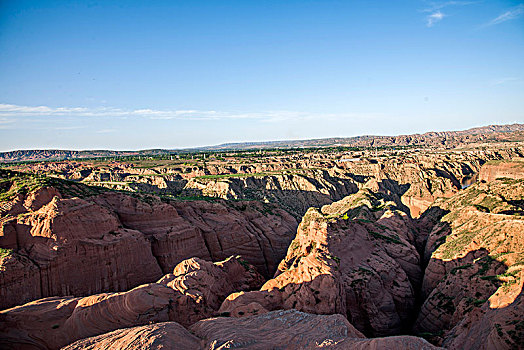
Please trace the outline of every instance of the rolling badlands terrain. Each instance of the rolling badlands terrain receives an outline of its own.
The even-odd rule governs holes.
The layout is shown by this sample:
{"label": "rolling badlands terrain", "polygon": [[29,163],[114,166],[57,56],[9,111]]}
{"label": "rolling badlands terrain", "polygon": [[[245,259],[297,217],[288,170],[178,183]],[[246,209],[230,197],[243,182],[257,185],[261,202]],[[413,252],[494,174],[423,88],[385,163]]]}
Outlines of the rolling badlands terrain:
{"label": "rolling badlands terrain", "polygon": [[[524,145],[521,124],[472,129],[467,131],[392,137],[365,137],[341,140],[314,140],[309,143],[263,146],[243,145],[241,152],[230,146],[197,152],[119,154],[104,153],[97,159],[79,159],[5,164],[0,171],[0,310],[0,348],[13,349],[315,349],[524,349],[524,305],[522,299],[524,256]],[[4,153],[3,160],[40,160],[57,156],[51,153]],[[297,149],[292,146],[325,147]]]}

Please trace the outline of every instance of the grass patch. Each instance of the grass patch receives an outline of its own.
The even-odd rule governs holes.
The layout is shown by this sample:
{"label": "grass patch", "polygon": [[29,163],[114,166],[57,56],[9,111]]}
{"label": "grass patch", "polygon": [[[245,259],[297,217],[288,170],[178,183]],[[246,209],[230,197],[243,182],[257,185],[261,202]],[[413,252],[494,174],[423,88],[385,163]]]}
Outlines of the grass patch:
{"label": "grass patch", "polygon": [[450,274],[454,275],[460,270],[469,268],[473,266],[472,264],[468,264],[460,266],[450,269]]}
{"label": "grass patch", "polygon": [[403,244],[403,242],[399,240],[399,239],[384,235],[381,234],[373,231],[368,231],[370,235],[371,235],[375,238],[380,239],[393,243],[399,244]]}
{"label": "grass patch", "polygon": [[14,252],[13,249],[10,249],[0,248],[0,258],[2,258],[6,257],[10,255]]}

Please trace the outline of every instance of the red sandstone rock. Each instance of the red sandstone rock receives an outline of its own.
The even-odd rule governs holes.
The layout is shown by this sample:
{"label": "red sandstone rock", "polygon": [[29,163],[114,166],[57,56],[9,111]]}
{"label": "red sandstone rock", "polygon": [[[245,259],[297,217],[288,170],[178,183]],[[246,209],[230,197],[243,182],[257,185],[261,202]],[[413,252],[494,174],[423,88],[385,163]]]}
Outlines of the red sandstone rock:
{"label": "red sandstone rock", "polygon": [[0,307],[4,307],[14,303],[24,303],[42,297],[41,292],[41,283],[39,269],[31,260],[26,257],[15,252],[12,252],[0,258],[0,266],[3,266],[0,270]]}
{"label": "red sandstone rock", "polygon": [[505,180],[488,183],[478,183],[449,199],[435,204],[446,213],[435,226],[429,237],[425,254],[432,254],[425,272],[422,288],[423,303],[414,328],[416,332],[432,334],[434,340],[452,348],[485,349],[489,348],[508,349],[521,344],[524,336],[516,326],[522,317],[522,306],[520,298],[523,283],[521,262],[524,258],[524,222],[520,205],[524,191],[520,180]]}
{"label": "red sandstone rock", "polygon": [[[157,280],[162,275],[161,268],[167,273],[183,259],[194,256],[215,261],[224,259],[231,255],[241,254],[267,276],[276,269],[277,261],[284,255],[297,222],[283,210],[277,209],[271,213],[264,213],[264,205],[254,202],[246,203],[250,208],[222,203],[192,202],[181,202],[170,205],[153,198],[148,203],[116,192],[83,199],[77,198],[60,198],[52,188],[44,188],[25,196],[16,197],[16,205],[24,212],[16,218],[9,215],[0,220],[0,244],[3,249],[9,249],[25,259],[23,264],[10,262],[0,276],[0,295],[6,296],[0,300],[0,308],[5,308],[39,298],[58,295],[87,295],[104,291],[124,291],[141,284]],[[22,280],[19,276],[32,276]]]}
{"label": "red sandstone rock", "polygon": [[80,340],[61,349],[66,350],[74,350],[78,349],[93,350],[119,350],[132,349],[155,350],[194,350],[199,349],[201,340],[193,335],[183,327],[175,322],[162,322],[143,326],[121,329],[108,333],[93,337]]}
{"label": "red sandstone rock", "polygon": [[51,349],[57,349],[79,339],[108,332],[116,329],[168,320],[169,303],[174,294],[173,290],[157,283],[138,287],[128,292],[99,294],[83,298],[59,297],[43,299],[0,312],[0,345],[8,347],[29,347]]}
{"label": "red sandstone rock", "polygon": [[259,288],[264,281],[261,275],[250,265],[237,257],[231,257],[224,261],[215,263],[196,258],[186,260],[177,265],[172,274],[168,274],[157,282],[166,285],[177,292],[171,306],[170,319],[183,325],[187,326],[201,319],[212,316],[219,308],[224,299],[232,292]]}
{"label": "red sandstone rock", "polygon": [[216,312],[225,297],[236,290],[247,290],[258,288],[263,282],[261,275],[250,265],[235,257],[231,257],[223,262],[213,263],[196,258],[184,261],[174,268],[173,274],[165,275],[159,282],[139,286],[127,292],[98,294],[83,298],[59,297],[43,299],[9,309],[0,312],[0,345],[7,347],[28,346],[55,349],[71,343],[77,340],[109,332],[118,329],[171,320],[179,322],[184,325],[189,325],[201,319],[209,317]]}
{"label": "red sandstone rock", "polygon": [[444,343],[444,347],[452,349],[468,348],[473,349],[505,349],[522,348],[524,343],[524,322],[522,316],[524,313],[524,304],[522,294],[522,282],[524,279],[524,274],[522,270],[520,272],[520,285],[508,292],[499,289],[480,309],[472,311],[463,318],[450,332]]}
{"label": "red sandstone rock", "polygon": [[524,158],[515,158],[510,161],[509,160],[501,161],[494,161],[484,164],[481,168],[478,176],[478,180],[481,181],[491,182],[499,178],[518,179],[524,179]]}
{"label": "red sandstone rock", "polygon": [[200,231],[181,218],[174,207],[160,201],[155,200],[150,204],[132,197],[117,193],[106,193],[94,199],[97,203],[108,208],[116,213],[124,226],[137,230],[150,237],[153,252],[165,274],[182,260],[195,256],[210,260],[211,258],[205,242]]}
{"label": "red sandstone rock", "polygon": [[215,318],[200,321],[188,328],[197,336],[204,339],[204,349],[213,349],[240,348],[258,350],[278,348],[287,349],[411,349],[437,349],[423,339],[408,336],[372,339],[367,339],[357,330],[342,315],[316,315],[290,310],[284,311],[280,310],[267,313],[262,315],[239,318]]}
{"label": "red sandstone rock", "polygon": [[230,295],[219,311],[237,316],[239,312],[250,313],[258,303],[261,311],[285,308],[320,314],[343,313],[359,330],[374,335],[399,333],[412,315],[414,304],[414,285],[419,284],[421,277],[418,254],[413,244],[415,231],[408,216],[397,210],[393,203],[380,200],[369,192],[363,191],[322,208],[322,212],[311,208],[300,223],[297,235],[280,266],[277,276],[265,284],[260,291]]}
{"label": "red sandstone rock", "polygon": [[[5,296],[0,302],[0,307],[4,308],[37,298],[59,295],[83,295],[106,291],[117,291],[126,290],[142,283],[153,281],[162,275],[151,250],[150,245],[141,232],[119,228],[120,224],[116,216],[106,209],[94,203],[80,199],[59,199],[56,195],[51,201],[34,212],[29,212],[14,219],[1,223],[5,240],[14,239],[16,245],[15,250],[18,256],[30,262],[24,264],[26,271],[19,270],[11,271],[10,265],[6,265],[0,277],[0,293]],[[32,277],[23,280],[17,279],[21,285],[14,286],[12,282],[15,275],[24,275]],[[35,201],[29,197],[30,207]],[[25,289],[25,293],[18,292]]]}
{"label": "red sandstone rock", "polygon": [[172,203],[183,218],[193,227],[197,228],[203,235],[213,261],[223,260],[232,255],[240,255],[266,277],[272,276],[276,269],[279,262],[285,254],[296,230],[297,222],[291,215],[273,205],[264,204],[254,201],[233,202],[229,203],[224,201],[215,203],[202,201]]}

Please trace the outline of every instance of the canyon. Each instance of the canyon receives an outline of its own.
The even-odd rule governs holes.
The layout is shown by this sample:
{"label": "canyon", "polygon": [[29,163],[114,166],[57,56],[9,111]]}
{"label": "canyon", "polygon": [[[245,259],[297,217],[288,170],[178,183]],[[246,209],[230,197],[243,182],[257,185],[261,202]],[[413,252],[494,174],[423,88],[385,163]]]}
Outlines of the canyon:
{"label": "canyon", "polygon": [[371,144],[301,149],[218,150],[195,153],[101,159],[11,163],[0,168],[0,347],[8,349],[223,349],[227,348],[344,349],[521,349],[524,343],[522,290],[524,279],[524,146],[515,127],[424,135],[375,140]]}

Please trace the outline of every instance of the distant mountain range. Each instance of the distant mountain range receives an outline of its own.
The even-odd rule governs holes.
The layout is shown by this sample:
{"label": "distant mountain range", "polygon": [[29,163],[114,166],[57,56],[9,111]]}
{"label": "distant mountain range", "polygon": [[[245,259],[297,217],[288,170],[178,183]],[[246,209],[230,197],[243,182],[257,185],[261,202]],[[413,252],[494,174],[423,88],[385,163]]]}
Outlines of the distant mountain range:
{"label": "distant mountain range", "polygon": [[409,146],[432,147],[454,147],[464,144],[479,142],[524,140],[524,124],[511,124],[509,125],[492,125],[459,131],[429,132],[422,134],[417,134],[393,136],[378,136],[368,135],[344,138],[332,138],[301,140],[258,142],[228,143],[212,146],[187,149],[158,149],[134,151],[88,150],[79,151],[67,150],[22,150],[0,153],[0,162],[38,161],[113,157],[166,155],[181,152],[191,152],[214,151],[243,150],[281,148],[332,147],[336,146],[355,147],[392,147]]}

